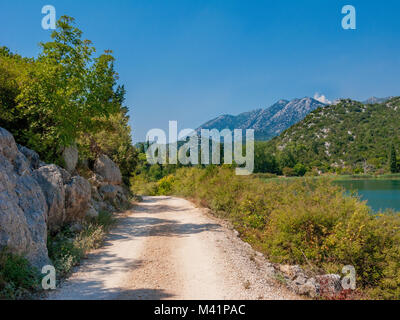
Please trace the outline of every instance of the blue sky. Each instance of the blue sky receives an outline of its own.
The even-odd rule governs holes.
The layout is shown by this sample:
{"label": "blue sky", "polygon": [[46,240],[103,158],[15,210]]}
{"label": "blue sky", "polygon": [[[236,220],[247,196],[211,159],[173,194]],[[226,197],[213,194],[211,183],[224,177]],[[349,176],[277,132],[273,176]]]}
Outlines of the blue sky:
{"label": "blue sky", "polygon": [[[178,120],[179,128],[194,128],[216,116],[227,113],[234,114],[270,105],[281,98],[288,99],[313,95],[317,92],[325,94],[331,100],[341,96],[359,99],[375,96],[399,95],[400,69],[400,0],[371,1],[367,0],[266,0],[262,1],[252,0],[203,1],[197,0],[88,0],[84,1],[68,0],[14,0],[0,2],[0,43],[25,56],[36,56],[38,52],[38,42],[49,39],[50,32],[41,29],[41,8],[48,3],[56,7],[58,17],[65,14],[74,17],[85,38],[91,39],[99,50],[112,49],[117,59],[116,68],[120,75],[120,82],[126,86],[134,139],[143,140],[147,131],[152,128],[168,128],[168,120]],[[348,3],[356,7],[357,13],[357,30],[342,30],[341,25],[341,8]]]}

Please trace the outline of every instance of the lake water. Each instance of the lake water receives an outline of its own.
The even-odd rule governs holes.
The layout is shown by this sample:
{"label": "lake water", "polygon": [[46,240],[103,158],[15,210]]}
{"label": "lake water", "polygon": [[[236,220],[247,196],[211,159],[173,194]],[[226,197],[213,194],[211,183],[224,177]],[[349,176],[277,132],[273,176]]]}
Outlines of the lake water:
{"label": "lake water", "polygon": [[400,180],[342,180],[334,182],[337,184],[343,186],[346,190],[351,191],[356,191],[360,196],[362,200],[367,200],[370,207],[376,212],[387,209],[392,209],[396,211],[400,211]]}

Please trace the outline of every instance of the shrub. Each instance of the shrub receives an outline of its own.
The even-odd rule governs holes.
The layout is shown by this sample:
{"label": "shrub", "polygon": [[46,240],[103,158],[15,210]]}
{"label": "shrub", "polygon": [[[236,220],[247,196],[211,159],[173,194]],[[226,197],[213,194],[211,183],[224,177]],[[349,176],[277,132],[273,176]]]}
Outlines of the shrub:
{"label": "shrub", "polygon": [[293,169],[296,175],[299,176],[304,176],[306,174],[307,170],[305,166],[303,164],[299,163],[298,164],[297,163]]}
{"label": "shrub", "polygon": [[130,190],[131,190],[133,194],[140,195],[145,195],[152,196],[156,195],[157,191],[157,183],[155,182],[150,182],[146,176],[146,175],[142,174],[140,175],[136,175],[130,178]]}
{"label": "shrub", "polygon": [[157,193],[161,195],[167,195],[171,193],[173,185],[174,180],[174,176],[172,174],[161,179],[157,184]]}
{"label": "shrub", "polygon": [[100,247],[107,233],[115,221],[111,213],[105,211],[101,211],[98,217],[84,223],[81,231],[77,232],[73,231],[69,225],[63,227],[62,230],[53,236],[49,235],[47,246],[48,246],[49,256],[53,263],[58,273],[61,277],[66,276],[74,266],[78,265],[82,258],[84,258],[90,250]]}
{"label": "shrub", "polygon": [[160,166],[161,165],[156,164],[154,165],[152,165],[149,170],[148,175],[151,181],[156,181],[162,178],[162,170]]}
{"label": "shrub", "polygon": [[268,179],[277,178],[277,175],[276,174],[266,173],[256,173],[252,175],[253,178]]}
{"label": "shrub", "polygon": [[294,169],[292,168],[286,167],[282,169],[283,175],[287,177],[291,177],[296,176],[296,173]]}
{"label": "shrub", "polygon": [[32,292],[39,290],[40,278],[39,271],[32,267],[26,259],[20,256],[12,254],[5,248],[0,250],[0,299],[21,299],[30,296]]}

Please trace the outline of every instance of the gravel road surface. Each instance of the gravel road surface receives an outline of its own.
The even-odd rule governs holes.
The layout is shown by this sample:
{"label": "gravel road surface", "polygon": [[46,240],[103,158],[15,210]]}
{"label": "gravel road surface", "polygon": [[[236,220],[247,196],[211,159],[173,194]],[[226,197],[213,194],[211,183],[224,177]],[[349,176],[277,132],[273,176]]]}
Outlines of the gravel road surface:
{"label": "gravel road surface", "polygon": [[249,245],[241,241],[227,225],[206,213],[204,209],[197,208],[190,202],[179,198],[169,197],[144,197],[143,201],[118,219],[118,223],[107,238],[102,248],[92,252],[66,281],[56,290],[50,293],[47,298],[57,300],[80,300],[117,299],[125,300],[150,299],[211,299],[235,300],[250,299],[299,299],[299,297],[287,290],[274,279],[270,272],[271,265],[259,254],[253,251]]}

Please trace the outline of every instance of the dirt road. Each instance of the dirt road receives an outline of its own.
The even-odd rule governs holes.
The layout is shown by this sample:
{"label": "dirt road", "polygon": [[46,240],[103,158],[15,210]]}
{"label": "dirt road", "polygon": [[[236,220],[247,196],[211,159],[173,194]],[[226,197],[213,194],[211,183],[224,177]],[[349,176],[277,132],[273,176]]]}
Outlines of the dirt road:
{"label": "dirt road", "polygon": [[298,299],[293,295],[274,281],[268,271],[270,266],[246,244],[239,239],[233,231],[222,225],[186,200],[169,197],[145,197],[143,201],[124,217],[119,219],[118,225],[108,237],[104,247],[90,254],[88,258],[61,287],[49,295],[49,299],[208,299]]}

